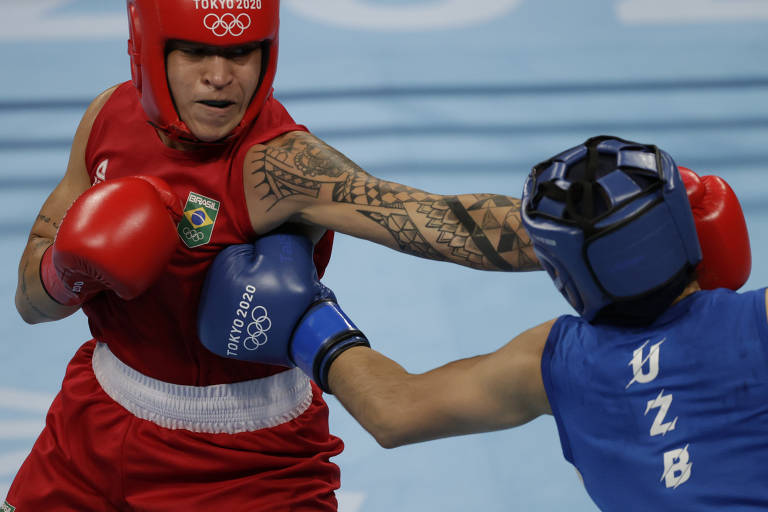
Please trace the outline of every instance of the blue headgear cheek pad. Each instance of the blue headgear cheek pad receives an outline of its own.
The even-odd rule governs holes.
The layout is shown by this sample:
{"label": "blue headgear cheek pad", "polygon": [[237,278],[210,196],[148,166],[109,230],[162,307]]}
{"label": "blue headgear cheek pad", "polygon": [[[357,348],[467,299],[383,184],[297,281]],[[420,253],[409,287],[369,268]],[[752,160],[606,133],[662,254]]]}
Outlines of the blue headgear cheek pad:
{"label": "blue headgear cheek pad", "polygon": [[552,254],[544,248],[539,247],[539,249],[533,248],[541,265],[549,275],[558,290],[573,307],[578,311],[583,310],[584,302],[569,272],[569,268],[562,267],[554,254]]}
{"label": "blue headgear cheek pad", "polygon": [[[590,289],[588,282],[578,286],[574,282],[574,276],[584,275],[583,269],[572,274],[578,265],[578,261],[573,261],[568,264],[564,264],[561,254],[566,253],[577,254],[583,245],[583,235],[571,226],[563,226],[551,221],[542,219],[532,220],[527,213],[526,202],[530,202],[532,193],[524,191],[521,212],[521,218],[533,242],[533,248],[541,265],[547,272],[558,290],[579,314],[584,310],[584,301],[581,294],[586,290]],[[563,215],[564,205],[543,197],[540,203],[543,208],[557,215]],[[530,175],[525,186],[525,190],[535,186],[535,181]]]}
{"label": "blue headgear cheek pad", "polygon": [[662,202],[655,205],[643,212],[620,229],[613,230],[586,246],[586,256],[596,278],[608,294],[618,298],[642,295],[647,291],[661,286],[681,269],[687,258],[683,240],[675,236],[677,228],[668,205]]}
{"label": "blue headgear cheek pad", "polygon": [[[522,221],[531,238],[535,252],[561,292],[578,313],[591,321],[601,309],[612,303],[646,296],[663,287],[701,259],[696,230],[684,186],[672,157],[654,147],[635,143],[612,137],[599,137],[564,152],[535,167],[524,185],[522,204]],[[588,144],[592,144],[592,157],[598,154],[603,161],[600,172],[584,171],[585,159],[589,158]],[[592,218],[583,217],[579,212],[592,210],[581,203],[598,195],[600,206]],[[592,189],[591,196],[582,193],[585,188]],[[570,172],[579,165],[579,172]]]}

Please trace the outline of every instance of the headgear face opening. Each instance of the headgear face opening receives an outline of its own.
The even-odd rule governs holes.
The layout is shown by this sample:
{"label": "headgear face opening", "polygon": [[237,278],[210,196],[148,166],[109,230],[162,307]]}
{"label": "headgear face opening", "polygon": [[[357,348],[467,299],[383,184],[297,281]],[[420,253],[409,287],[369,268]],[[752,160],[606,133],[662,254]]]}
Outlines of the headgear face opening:
{"label": "headgear face opening", "polygon": [[[535,252],[559,290],[579,314],[588,321],[596,320],[599,313],[621,303],[653,305],[638,315],[642,323],[651,320],[672,302],[682,290],[687,278],[702,258],[690,205],[676,165],[669,154],[651,145],[644,145],[608,136],[590,138],[583,144],[565,151],[534,167],[525,184],[522,197],[522,221],[531,238]],[[676,290],[665,292],[673,284]]]}
{"label": "headgear face opening", "polygon": [[166,49],[168,41],[179,40],[215,46],[233,46],[260,42],[263,51],[261,78],[258,86],[242,119],[226,139],[236,137],[257,117],[271,91],[277,65],[279,17],[279,0],[127,0],[130,35],[128,44],[133,82],[138,91],[142,106],[151,123],[174,139],[199,142],[180,118],[174,104],[167,80],[166,67]]}

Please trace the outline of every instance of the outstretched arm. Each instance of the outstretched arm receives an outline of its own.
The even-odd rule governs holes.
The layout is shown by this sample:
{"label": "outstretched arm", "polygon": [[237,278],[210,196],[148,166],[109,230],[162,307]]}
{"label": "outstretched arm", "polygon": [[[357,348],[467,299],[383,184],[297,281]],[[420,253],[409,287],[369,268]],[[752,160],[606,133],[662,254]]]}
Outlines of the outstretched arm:
{"label": "outstretched arm", "polygon": [[[550,411],[541,373],[541,357],[554,320],[524,332],[494,353],[457,361],[421,375],[411,375],[395,362],[370,349],[368,340],[338,305],[334,294],[317,279],[312,256],[312,242],[303,235],[276,233],[258,238],[254,243],[230,246],[219,254],[208,271],[198,311],[198,329],[202,343],[211,351],[223,357],[300,368],[325,391],[334,393],[351,414],[386,448],[442,437],[501,429],[519,425]],[[269,324],[269,334],[260,339],[232,331],[232,319],[238,316],[262,319]]]}
{"label": "outstretched arm", "polygon": [[503,429],[521,425],[543,414],[551,413],[540,370],[542,353],[554,319],[524,332],[494,353],[456,361],[423,374],[410,374],[395,362],[370,348],[356,347],[343,352],[332,364],[329,371],[329,388],[359,423],[374,436],[381,445],[388,448],[445,437]]}
{"label": "outstretched arm", "polygon": [[514,271],[536,270],[540,268],[529,239],[520,221],[520,199],[497,194],[469,194],[448,196],[428,193],[405,185],[381,180],[367,173],[343,155],[308,132],[290,132],[268,143],[252,147],[246,160],[244,172],[247,199],[252,222],[257,232],[265,233],[288,220],[314,224],[378,243],[406,253],[430,259],[448,261],[479,269]]}

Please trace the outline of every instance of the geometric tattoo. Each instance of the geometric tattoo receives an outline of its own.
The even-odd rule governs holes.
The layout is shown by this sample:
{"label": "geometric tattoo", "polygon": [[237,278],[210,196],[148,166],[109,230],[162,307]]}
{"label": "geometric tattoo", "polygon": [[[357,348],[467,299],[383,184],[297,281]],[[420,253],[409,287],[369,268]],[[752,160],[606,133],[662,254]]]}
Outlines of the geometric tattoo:
{"label": "geometric tattoo", "polygon": [[398,213],[385,214],[375,211],[358,210],[358,212],[377,223],[388,230],[397,243],[400,250],[406,253],[416,255],[430,259],[441,261],[446,259],[443,255],[433,249],[420,233],[418,229],[406,214]]}
{"label": "geometric tattoo", "polygon": [[[454,197],[447,199],[447,203],[452,212],[467,230],[473,242],[488,259],[501,270],[515,270],[515,268],[535,268],[535,262],[526,256],[520,235],[519,210],[519,200],[504,196],[496,195],[489,195],[482,198],[466,207]],[[519,256],[523,258],[527,264],[521,266],[519,260],[516,266],[507,263],[499,254],[517,252]],[[504,208],[508,208],[505,218],[501,222],[491,214],[491,209],[496,208]],[[482,212],[479,224],[473,219],[471,212]],[[495,247],[490,243],[489,236],[499,237]],[[514,227],[510,220],[515,220],[518,224]]]}
{"label": "geometric tattoo", "polygon": [[370,175],[340,153],[308,133],[293,132],[274,140],[261,149],[253,148],[248,166],[252,177],[248,183],[261,194],[257,199],[268,212],[280,201],[290,197],[318,199],[356,206],[349,211],[366,219],[365,223],[351,219],[345,224],[358,226],[367,238],[365,226],[369,220],[382,227],[401,251],[429,259],[449,261],[476,268],[494,270],[534,270],[540,268],[533,252],[530,240],[520,221],[520,200],[497,194],[466,194],[459,196],[441,196],[399,184],[382,180]]}
{"label": "geometric tattoo", "polygon": [[258,179],[255,186],[257,189],[263,184],[269,185],[266,187],[267,193],[260,200],[265,200],[272,199],[273,203],[269,208],[270,210],[280,200],[295,194],[300,194],[317,198],[320,190],[320,185],[316,182],[282,169],[282,163],[264,152],[260,152],[256,154],[257,158],[251,163],[257,163],[260,159],[261,166],[251,173]]}

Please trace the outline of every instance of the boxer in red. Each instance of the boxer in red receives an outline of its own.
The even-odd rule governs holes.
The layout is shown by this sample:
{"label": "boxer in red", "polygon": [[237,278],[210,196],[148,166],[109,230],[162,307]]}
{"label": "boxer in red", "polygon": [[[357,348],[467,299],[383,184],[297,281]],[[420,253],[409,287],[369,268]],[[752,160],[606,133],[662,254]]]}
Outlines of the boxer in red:
{"label": "boxer in red", "polygon": [[519,199],[493,194],[442,196],[374,178],[296,123],[271,94],[278,56],[279,0],[208,2],[192,0],[128,0],[132,79],[100,94],[88,108],[76,132],[66,174],[41,207],[20,263],[16,303],[20,315],[29,323],[57,320],[83,308],[93,336],[74,356],[38,441],[11,485],[5,508],[24,510],[100,511],[247,510],[335,510],[339,471],[329,459],[341,451],[343,443],[328,432],[327,408],[318,389],[299,371],[280,366],[231,360],[207,351],[198,340],[196,316],[203,276],[216,255],[227,246],[249,242],[279,228],[299,229],[314,242],[314,261],[321,275],[330,255],[333,231],[339,231],[421,257],[452,262],[481,269],[515,271],[539,268],[529,240],[520,224]]}

